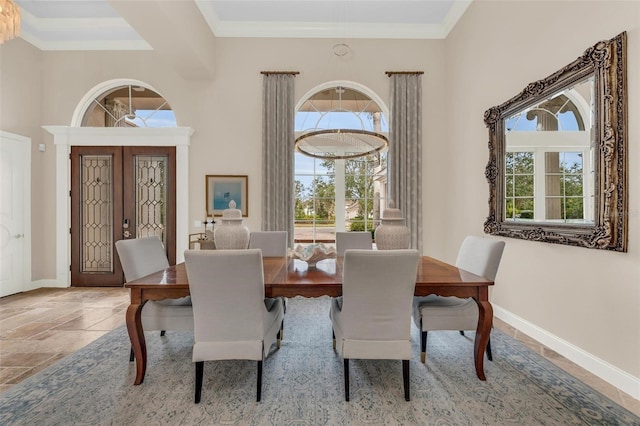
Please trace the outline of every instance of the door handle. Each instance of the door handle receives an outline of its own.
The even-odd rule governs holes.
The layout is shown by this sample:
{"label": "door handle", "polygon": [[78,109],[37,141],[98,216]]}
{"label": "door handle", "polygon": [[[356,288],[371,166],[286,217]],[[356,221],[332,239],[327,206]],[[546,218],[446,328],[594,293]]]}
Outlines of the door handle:
{"label": "door handle", "polygon": [[123,226],[123,236],[126,238],[130,238],[131,234],[129,230],[129,221],[128,219],[124,219]]}

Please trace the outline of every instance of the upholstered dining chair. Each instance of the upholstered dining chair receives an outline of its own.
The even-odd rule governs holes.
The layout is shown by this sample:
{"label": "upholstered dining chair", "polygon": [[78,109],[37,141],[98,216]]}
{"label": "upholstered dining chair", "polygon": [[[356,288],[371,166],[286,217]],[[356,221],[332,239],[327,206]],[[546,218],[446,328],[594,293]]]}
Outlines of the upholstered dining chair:
{"label": "upholstered dining chair", "polygon": [[351,231],[349,232],[336,232],[335,236],[336,240],[336,251],[338,257],[343,257],[346,249],[359,249],[372,250],[372,236],[370,231]]}
{"label": "upholstered dining chair", "polygon": [[191,250],[185,251],[185,261],[194,313],[194,340],[192,360],[195,364],[195,403],[200,403],[205,361],[228,360],[257,360],[257,401],[261,401],[262,363],[274,342],[280,347],[280,332],[284,318],[284,309],[282,299],[265,299],[262,255],[259,249],[203,251]]}
{"label": "upholstered dining chair", "polygon": [[261,249],[263,257],[281,257],[287,255],[288,241],[288,231],[252,231],[250,234],[249,249],[257,248]]}
{"label": "upholstered dining chair", "polygon": [[409,376],[409,369],[411,354],[411,308],[419,259],[418,251],[411,249],[380,251],[350,249],[344,253],[342,292],[343,296],[332,300],[330,311],[334,338],[334,347],[343,358],[344,370],[345,401],[349,401],[349,359],[387,359],[402,360],[402,366],[405,400],[410,401]]}
{"label": "upholstered dining chair", "polygon": [[[288,252],[288,231],[252,231],[250,234],[249,249],[256,248],[261,249],[263,257],[280,257],[287,256]],[[286,314],[286,298],[282,298],[285,312]],[[284,339],[284,328],[282,328],[280,338]]]}
{"label": "upholstered dining chair", "polygon": [[[421,332],[421,362],[425,362],[426,354],[427,335],[429,331],[446,330],[458,330],[463,336],[465,330],[476,330],[478,322],[479,313],[477,303],[471,298],[445,297],[434,295],[423,297],[414,297],[413,316],[414,322]],[[456,262],[456,267],[491,280],[495,280],[505,245],[504,241],[476,236],[466,236],[459,250]],[[489,339],[486,351],[488,360],[492,361],[491,345]]]}
{"label": "upholstered dining chair", "polygon": [[[163,244],[157,236],[139,238],[116,241],[115,245],[123,270],[125,281],[129,282],[169,267],[169,265]],[[193,314],[190,295],[179,299],[168,299],[157,301],[147,301],[143,307],[141,314],[142,323],[144,331],[160,330],[163,337],[166,330],[193,330]],[[133,351],[131,350],[129,361],[133,361]]]}

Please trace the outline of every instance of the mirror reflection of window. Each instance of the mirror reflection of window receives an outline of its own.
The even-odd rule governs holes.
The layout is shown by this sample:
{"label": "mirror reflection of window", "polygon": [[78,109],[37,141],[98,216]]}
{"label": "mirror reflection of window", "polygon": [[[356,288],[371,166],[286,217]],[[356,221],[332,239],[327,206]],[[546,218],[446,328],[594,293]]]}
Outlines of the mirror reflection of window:
{"label": "mirror reflection of window", "polygon": [[508,152],[506,155],[506,169],[505,183],[506,181],[505,196],[506,200],[505,205],[505,217],[507,220],[526,219],[533,219],[534,207],[534,152]]}
{"label": "mirror reflection of window", "polygon": [[539,221],[573,223],[593,223],[595,214],[594,207],[594,185],[592,129],[592,107],[594,88],[594,78],[589,77],[570,88],[554,95],[505,119],[506,154],[505,175],[505,221]]}

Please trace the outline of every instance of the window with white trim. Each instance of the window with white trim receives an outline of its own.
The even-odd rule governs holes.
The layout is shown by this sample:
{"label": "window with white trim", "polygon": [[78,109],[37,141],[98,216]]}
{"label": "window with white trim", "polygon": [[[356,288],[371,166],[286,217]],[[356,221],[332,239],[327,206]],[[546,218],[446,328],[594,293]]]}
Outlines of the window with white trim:
{"label": "window with white trim", "polygon": [[[386,199],[386,166],[387,148],[355,158],[314,158],[296,150],[294,157],[294,193],[295,207],[294,240],[301,243],[324,242],[334,242],[336,231],[373,231],[380,221],[380,199]],[[372,95],[366,94],[365,89],[345,81],[317,89],[298,106],[295,117],[296,136],[313,131],[331,129],[343,129],[364,130],[388,135],[388,127],[382,105],[374,100]]]}
{"label": "window with white trim", "polygon": [[592,117],[582,112],[588,110],[588,104],[582,95],[592,99],[593,81],[588,79],[584,85],[556,95],[513,116],[506,120],[505,191],[505,221],[537,221],[571,223],[593,223],[595,214],[594,207],[594,152],[592,144]]}

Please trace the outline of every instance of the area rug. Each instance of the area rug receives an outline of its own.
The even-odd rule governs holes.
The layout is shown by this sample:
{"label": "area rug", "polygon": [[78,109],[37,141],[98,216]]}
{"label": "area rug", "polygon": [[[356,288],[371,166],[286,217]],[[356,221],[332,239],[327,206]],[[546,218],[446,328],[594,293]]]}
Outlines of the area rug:
{"label": "area rug", "polygon": [[21,383],[0,394],[0,425],[404,425],[640,425],[640,418],[613,402],[498,330],[492,332],[493,363],[485,360],[486,381],[477,380],[472,360],[473,332],[464,337],[456,332],[432,332],[429,337],[426,365],[419,362],[419,331],[413,327],[414,356],[411,362],[411,402],[405,402],[403,395],[401,365],[399,361],[351,360],[351,402],[344,402],[342,359],[332,350],[328,297],[308,299],[298,297],[288,300],[284,340],[280,350],[273,349],[265,361],[261,403],[255,401],[256,363],[247,361],[205,362],[202,402],[194,405],[194,366],[191,360],[192,332],[168,332],[163,338],[156,332],[146,334],[149,357],[144,384],[134,387],[135,365],[128,362],[129,342],[125,327],[121,327]]}

